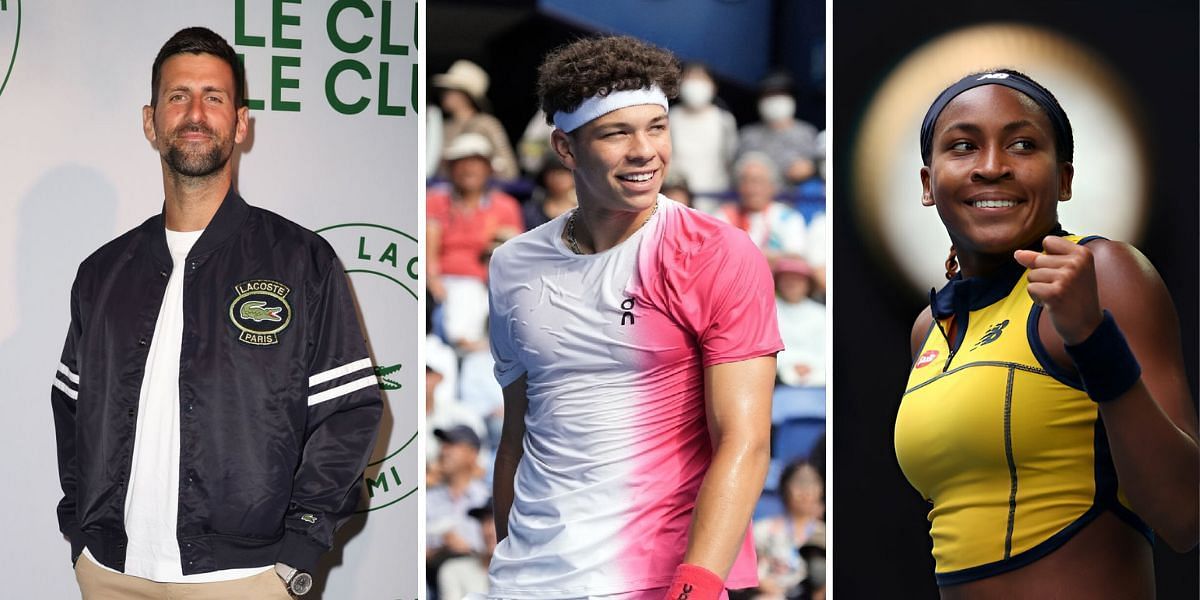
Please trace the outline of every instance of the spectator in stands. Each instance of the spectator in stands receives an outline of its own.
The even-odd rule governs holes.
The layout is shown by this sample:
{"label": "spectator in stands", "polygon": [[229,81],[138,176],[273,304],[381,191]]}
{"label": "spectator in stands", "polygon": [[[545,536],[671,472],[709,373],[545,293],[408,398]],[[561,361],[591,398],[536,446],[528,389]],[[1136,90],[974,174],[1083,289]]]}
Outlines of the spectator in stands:
{"label": "spectator in stands", "polygon": [[525,229],[532,229],[555,218],[577,206],[577,201],[573,174],[558,158],[553,152],[543,157],[544,163],[537,177],[537,185],[532,196],[522,207]]}
{"label": "spectator in stands", "polygon": [[437,573],[441,565],[450,558],[469,555],[484,548],[484,541],[478,522],[470,518],[468,510],[485,504],[491,493],[482,479],[482,470],[478,463],[480,439],[473,429],[463,424],[446,429],[436,429],[434,433],[440,444],[438,458],[443,484],[429,488],[426,497],[426,562],[428,582],[438,582]]}
{"label": "spectator in stands", "polygon": [[824,304],[826,295],[826,269],[827,215],[823,210],[812,215],[807,230],[805,259],[811,268],[811,277],[812,291],[809,296]]}
{"label": "spectator in stands", "polygon": [[742,157],[751,152],[761,152],[774,160],[778,170],[791,185],[812,177],[815,172],[814,159],[816,155],[816,128],[810,124],[795,118],[795,101],[792,95],[792,79],[784,73],[777,73],[766,78],[761,84],[758,108],[761,121],[744,127],[740,133],[738,156]]}
{"label": "spectator in stands", "polygon": [[686,179],[672,170],[668,174],[659,193],[685,206],[694,207],[693,198]]}
{"label": "spectator in stands", "polygon": [[827,179],[827,134],[826,130],[821,130],[816,135],[814,141],[814,157],[816,176],[823,180]]}
{"label": "spectator in stands", "polygon": [[669,114],[673,150],[671,171],[682,176],[692,193],[697,196],[715,196],[726,193],[730,187],[729,171],[738,145],[737,125],[733,115],[716,103],[716,84],[709,70],[703,64],[691,63],[684,66],[680,86],[680,102],[671,107]]}
{"label": "spectator in stands", "polygon": [[771,158],[765,154],[753,152],[741,157],[735,166],[737,181],[738,202],[723,204],[716,214],[717,217],[745,231],[771,261],[782,254],[803,255],[806,248],[806,225],[803,216],[790,206],[775,200],[776,193],[782,183],[779,172]]}
{"label": "spectator in stands", "polygon": [[478,521],[483,543],[482,548],[468,555],[447,560],[442,566],[438,575],[438,595],[440,600],[459,600],[471,593],[486,594],[488,590],[487,570],[497,543],[492,503],[490,498],[486,503],[469,511],[468,515]]}
{"label": "spectator in stands", "polygon": [[545,165],[547,160],[556,157],[550,146],[550,139],[553,128],[546,120],[544,112],[539,108],[528,123],[517,145],[518,158],[520,167],[523,172],[532,176],[540,172]]}
{"label": "spectator in stands", "polygon": [[826,600],[826,531],[823,527],[799,547],[800,556],[805,565],[807,576],[802,585],[802,592],[801,597],[810,600]]}
{"label": "spectator in stands", "polygon": [[[780,477],[779,489],[785,509],[784,514],[759,520],[754,523],[754,536],[759,567],[759,599],[812,598],[816,591],[811,584],[818,579],[823,589],[824,573],[813,573],[808,570],[809,563],[802,557],[801,549],[818,545],[824,549],[825,525],[824,482],[814,464],[807,460],[801,459],[786,465]],[[812,561],[823,568],[823,562]]]}
{"label": "spectator in stands", "polygon": [[453,63],[448,71],[433,77],[433,85],[440,90],[440,106],[446,118],[442,128],[442,144],[448,148],[461,134],[472,133],[484,136],[489,142],[493,150],[492,159],[495,175],[502,180],[511,180],[519,176],[517,162],[506,132],[498,119],[486,112],[488,105],[486,95],[489,85],[489,77],[483,69],[471,61],[459,60]]}
{"label": "spectator in stands", "polygon": [[793,386],[824,387],[826,379],[825,358],[825,331],[826,313],[825,306],[809,297],[812,290],[812,270],[801,257],[784,256],[777,259],[773,266],[776,290],[776,305],[781,335],[786,349],[777,354],[777,368],[780,381],[786,385]]}
{"label": "spectator in stands", "polygon": [[437,429],[448,430],[459,425],[468,425],[482,438],[487,433],[484,421],[473,411],[462,405],[455,390],[457,382],[457,358],[453,350],[434,335],[428,335],[425,342],[426,376],[425,408],[426,412],[425,431],[426,457],[426,482],[428,488],[443,482],[439,459],[439,442],[434,433]]}
{"label": "spectator in stands", "polygon": [[444,116],[440,108],[435,104],[427,104],[425,108],[426,132],[426,161],[424,175],[427,181],[436,176],[441,166],[441,155],[443,147],[443,136]]}
{"label": "spectator in stands", "polygon": [[513,197],[489,188],[492,152],[491,144],[480,134],[467,133],[457,136],[447,147],[444,154],[450,176],[450,185],[431,188],[427,191],[427,234],[426,281],[431,298],[443,306],[442,324],[447,341],[463,352],[486,348],[487,291],[486,286],[487,270],[486,261],[495,246],[523,231],[519,204]]}

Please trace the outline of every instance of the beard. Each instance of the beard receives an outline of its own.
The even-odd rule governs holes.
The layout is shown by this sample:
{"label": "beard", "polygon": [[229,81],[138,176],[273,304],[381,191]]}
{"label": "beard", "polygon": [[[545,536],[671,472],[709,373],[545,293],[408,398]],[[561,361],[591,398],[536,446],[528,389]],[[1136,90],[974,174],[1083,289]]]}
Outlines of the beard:
{"label": "beard", "polygon": [[[174,173],[184,176],[197,178],[210,176],[225,166],[232,154],[232,145],[228,143],[229,137],[219,135],[202,125],[182,126],[175,130],[170,138],[162,155],[163,159]],[[201,144],[179,141],[179,135],[190,132],[203,132],[213,137],[209,144]]]}

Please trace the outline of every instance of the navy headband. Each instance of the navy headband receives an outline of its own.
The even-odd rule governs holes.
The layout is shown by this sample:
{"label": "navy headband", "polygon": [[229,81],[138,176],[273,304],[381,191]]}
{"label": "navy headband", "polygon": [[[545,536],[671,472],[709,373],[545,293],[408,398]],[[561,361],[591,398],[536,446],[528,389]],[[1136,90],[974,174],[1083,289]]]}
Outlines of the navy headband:
{"label": "navy headband", "polygon": [[1060,161],[1071,162],[1073,158],[1073,137],[1070,123],[1065,112],[1054,97],[1046,89],[1022,74],[1011,70],[979,73],[967,76],[945,89],[930,106],[922,124],[920,136],[921,153],[924,164],[928,166],[931,160],[933,131],[935,122],[949,102],[965,91],[984,85],[1001,85],[1021,92],[1038,104],[1049,119],[1053,128]]}

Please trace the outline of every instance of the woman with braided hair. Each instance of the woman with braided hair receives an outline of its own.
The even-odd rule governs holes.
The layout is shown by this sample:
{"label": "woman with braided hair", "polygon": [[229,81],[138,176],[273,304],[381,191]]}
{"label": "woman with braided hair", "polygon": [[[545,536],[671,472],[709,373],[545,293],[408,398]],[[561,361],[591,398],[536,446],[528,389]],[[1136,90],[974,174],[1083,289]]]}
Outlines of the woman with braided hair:
{"label": "woman with braided hair", "polygon": [[943,598],[1153,598],[1152,540],[1156,535],[1176,550],[1186,551],[1197,543],[1200,464],[1196,415],[1184,371],[1177,317],[1163,281],[1144,256],[1130,245],[1093,236],[1070,235],[1059,224],[1057,204],[1071,199],[1074,137],[1065,112],[1050,91],[1018,71],[1002,70],[971,74],[944,90],[930,107],[921,130],[923,205],[935,207],[953,243],[945,287],[935,292],[912,329],[913,367],[896,419],[896,455],[909,482],[929,501],[936,578]]}

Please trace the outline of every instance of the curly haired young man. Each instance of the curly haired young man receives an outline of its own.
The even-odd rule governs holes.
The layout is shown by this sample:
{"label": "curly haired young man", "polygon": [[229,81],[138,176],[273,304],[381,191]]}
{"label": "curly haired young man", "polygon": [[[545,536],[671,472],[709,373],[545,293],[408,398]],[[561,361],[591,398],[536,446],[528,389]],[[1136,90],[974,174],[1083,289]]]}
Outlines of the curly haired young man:
{"label": "curly haired young man", "polygon": [[666,103],[678,90],[679,66],[672,54],[629,37],[599,37],[577,41],[549,54],[539,71],[539,97],[553,130],[552,148],[575,177],[579,207],[499,247],[490,264],[491,338],[497,376],[505,395],[505,420],[494,476],[498,545],[490,566],[491,598],[719,598],[727,588],[753,587],[757,582],[748,525],[769,461],[770,400],[777,352],[782,348],[776,322],[771,275],[764,257],[743,232],[658,195],[672,155]]}

